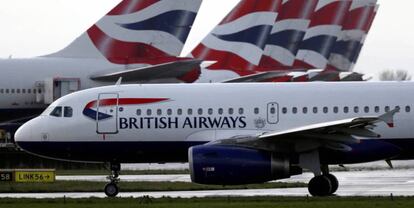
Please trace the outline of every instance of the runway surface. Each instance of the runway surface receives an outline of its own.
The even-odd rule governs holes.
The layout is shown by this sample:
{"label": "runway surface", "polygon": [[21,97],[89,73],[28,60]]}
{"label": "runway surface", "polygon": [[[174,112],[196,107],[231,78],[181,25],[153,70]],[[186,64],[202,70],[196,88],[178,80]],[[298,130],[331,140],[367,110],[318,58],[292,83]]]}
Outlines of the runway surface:
{"label": "runway surface", "polygon": [[[414,169],[407,169],[405,170],[392,170],[370,171],[333,172],[339,180],[340,186],[336,194],[339,196],[388,196],[392,194],[395,196],[414,196]],[[174,197],[189,198],[193,197],[234,196],[304,196],[308,195],[307,188],[289,188],[287,189],[261,189],[239,190],[225,190],[203,191],[185,191],[163,192],[138,192],[120,193],[119,197],[137,197],[148,196],[156,198],[163,197]],[[61,198],[65,197],[72,198],[83,198],[96,197],[100,198],[106,196],[101,192],[95,193],[50,193],[34,194],[30,193],[26,194],[0,194],[0,198],[10,197],[13,198]],[[121,181],[120,186],[122,190],[122,181],[181,181],[185,182],[190,181],[189,175],[142,175],[140,176],[121,176]],[[58,176],[56,180],[69,180],[106,181],[104,176]],[[308,182],[312,177],[312,173],[305,173],[305,174],[280,181],[287,182]]]}

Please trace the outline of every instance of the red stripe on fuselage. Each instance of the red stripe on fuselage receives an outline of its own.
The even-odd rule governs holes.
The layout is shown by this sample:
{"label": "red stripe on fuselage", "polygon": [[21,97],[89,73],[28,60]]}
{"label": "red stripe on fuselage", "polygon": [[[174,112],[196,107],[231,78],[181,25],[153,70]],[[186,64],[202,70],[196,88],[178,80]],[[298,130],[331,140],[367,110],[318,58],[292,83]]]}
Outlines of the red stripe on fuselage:
{"label": "red stripe on fuselage", "polygon": [[[99,106],[101,107],[105,106],[122,105],[138,105],[145,104],[156,103],[169,100],[168,98],[120,98],[118,99],[115,98],[111,99],[107,99],[99,100]],[[85,108],[91,108],[96,107],[98,101],[95,100],[88,103]]]}

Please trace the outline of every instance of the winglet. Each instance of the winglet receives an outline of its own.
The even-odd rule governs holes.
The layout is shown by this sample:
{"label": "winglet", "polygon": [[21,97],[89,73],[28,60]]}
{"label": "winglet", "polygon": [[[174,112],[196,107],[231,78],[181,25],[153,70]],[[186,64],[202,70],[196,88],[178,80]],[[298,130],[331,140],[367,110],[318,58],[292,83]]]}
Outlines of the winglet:
{"label": "winglet", "polygon": [[379,120],[383,121],[391,128],[395,127],[394,126],[394,115],[400,111],[400,110],[398,107],[396,108],[395,109],[384,114],[379,117]]}

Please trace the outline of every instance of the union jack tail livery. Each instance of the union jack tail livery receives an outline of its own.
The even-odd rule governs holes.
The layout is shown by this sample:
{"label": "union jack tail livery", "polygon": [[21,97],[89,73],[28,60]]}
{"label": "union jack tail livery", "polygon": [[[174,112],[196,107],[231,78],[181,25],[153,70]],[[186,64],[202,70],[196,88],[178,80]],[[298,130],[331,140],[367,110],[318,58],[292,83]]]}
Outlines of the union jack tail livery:
{"label": "union jack tail livery", "polygon": [[262,57],[267,40],[282,4],[282,0],[242,0],[214,30],[192,51],[191,55],[195,58],[207,61],[215,61],[215,63],[202,71],[201,79],[205,78],[211,81],[219,81],[232,78],[238,76],[242,76],[253,73],[254,68],[258,65]]}
{"label": "union jack tail livery", "polygon": [[311,18],[318,2],[318,0],[288,0],[283,2],[282,8],[269,37],[265,48],[264,55],[261,60],[260,64],[260,68],[280,68],[284,66],[292,66],[300,43],[302,41],[309,26]]}
{"label": "union jack tail livery", "polygon": [[356,62],[358,58],[366,37],[371,27],[375,17],[378,7],[377,0],[354,0],[348,13],[347,14],[346,20],[343,25],[343,29],[342,34],[335,44],[329,58],[328,70],[345,71],[351,71]]}
{"label": "union jack tail livery", "polygon": [[310,25],[301,44],[295,60],[294,67],[310,69],[313,68],[318,68],[323,69],[327,66],[330,53],[338,38],[340,37],[343,23],[352,1],[346,0],[319,0],[315,11],[312,17]]}
{"label": "union jack tail livery", "polygon": [[56,53],[47,56],[52,57],[79,58],[86,58],[105,59],[114,64],[160,64],[159,60],[166,62],[173,61],[172,57],[179,56],[182,50],[188,36],[201,4],[201,0],[124,0],[67,47]]}

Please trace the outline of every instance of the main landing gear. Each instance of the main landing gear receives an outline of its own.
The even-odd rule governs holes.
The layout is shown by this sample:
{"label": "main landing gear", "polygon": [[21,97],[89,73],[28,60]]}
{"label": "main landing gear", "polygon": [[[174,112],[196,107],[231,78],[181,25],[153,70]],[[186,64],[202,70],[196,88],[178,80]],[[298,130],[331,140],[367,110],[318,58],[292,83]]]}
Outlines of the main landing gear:
{"label": "main landing gear", "polygon": [[105,186],[104,190],[105,194],[109,197],[116,197],[119,192],[119,188],[117,185],[117,184],[119,181],[119,173],[121,169],[121,167],[120,163],[110,163],[111,176],[110,174],[107,178],[111,181]]}
{"label": "main landing gear", "polygon": [[319,152],[318,150],[314,150],[309,152],[303,153],[299,156],[300,166],[309,170],[314,173],[315,177],[311,179],[308,185],[308,189],[309,193],[313,196],[328,196],[333,194],[337,191],[339,184],[337,178],[333,175],[329,173],[329,169],[328,165],[320,165]]}
{"label": "main landing gear", "polygon": [[334,175],[330,174],[322,174],[311,179],[308,185],[308,189],[309,193],[313,196],[328,196],[333,194],[337,191],[339,184],[337,179]]}

